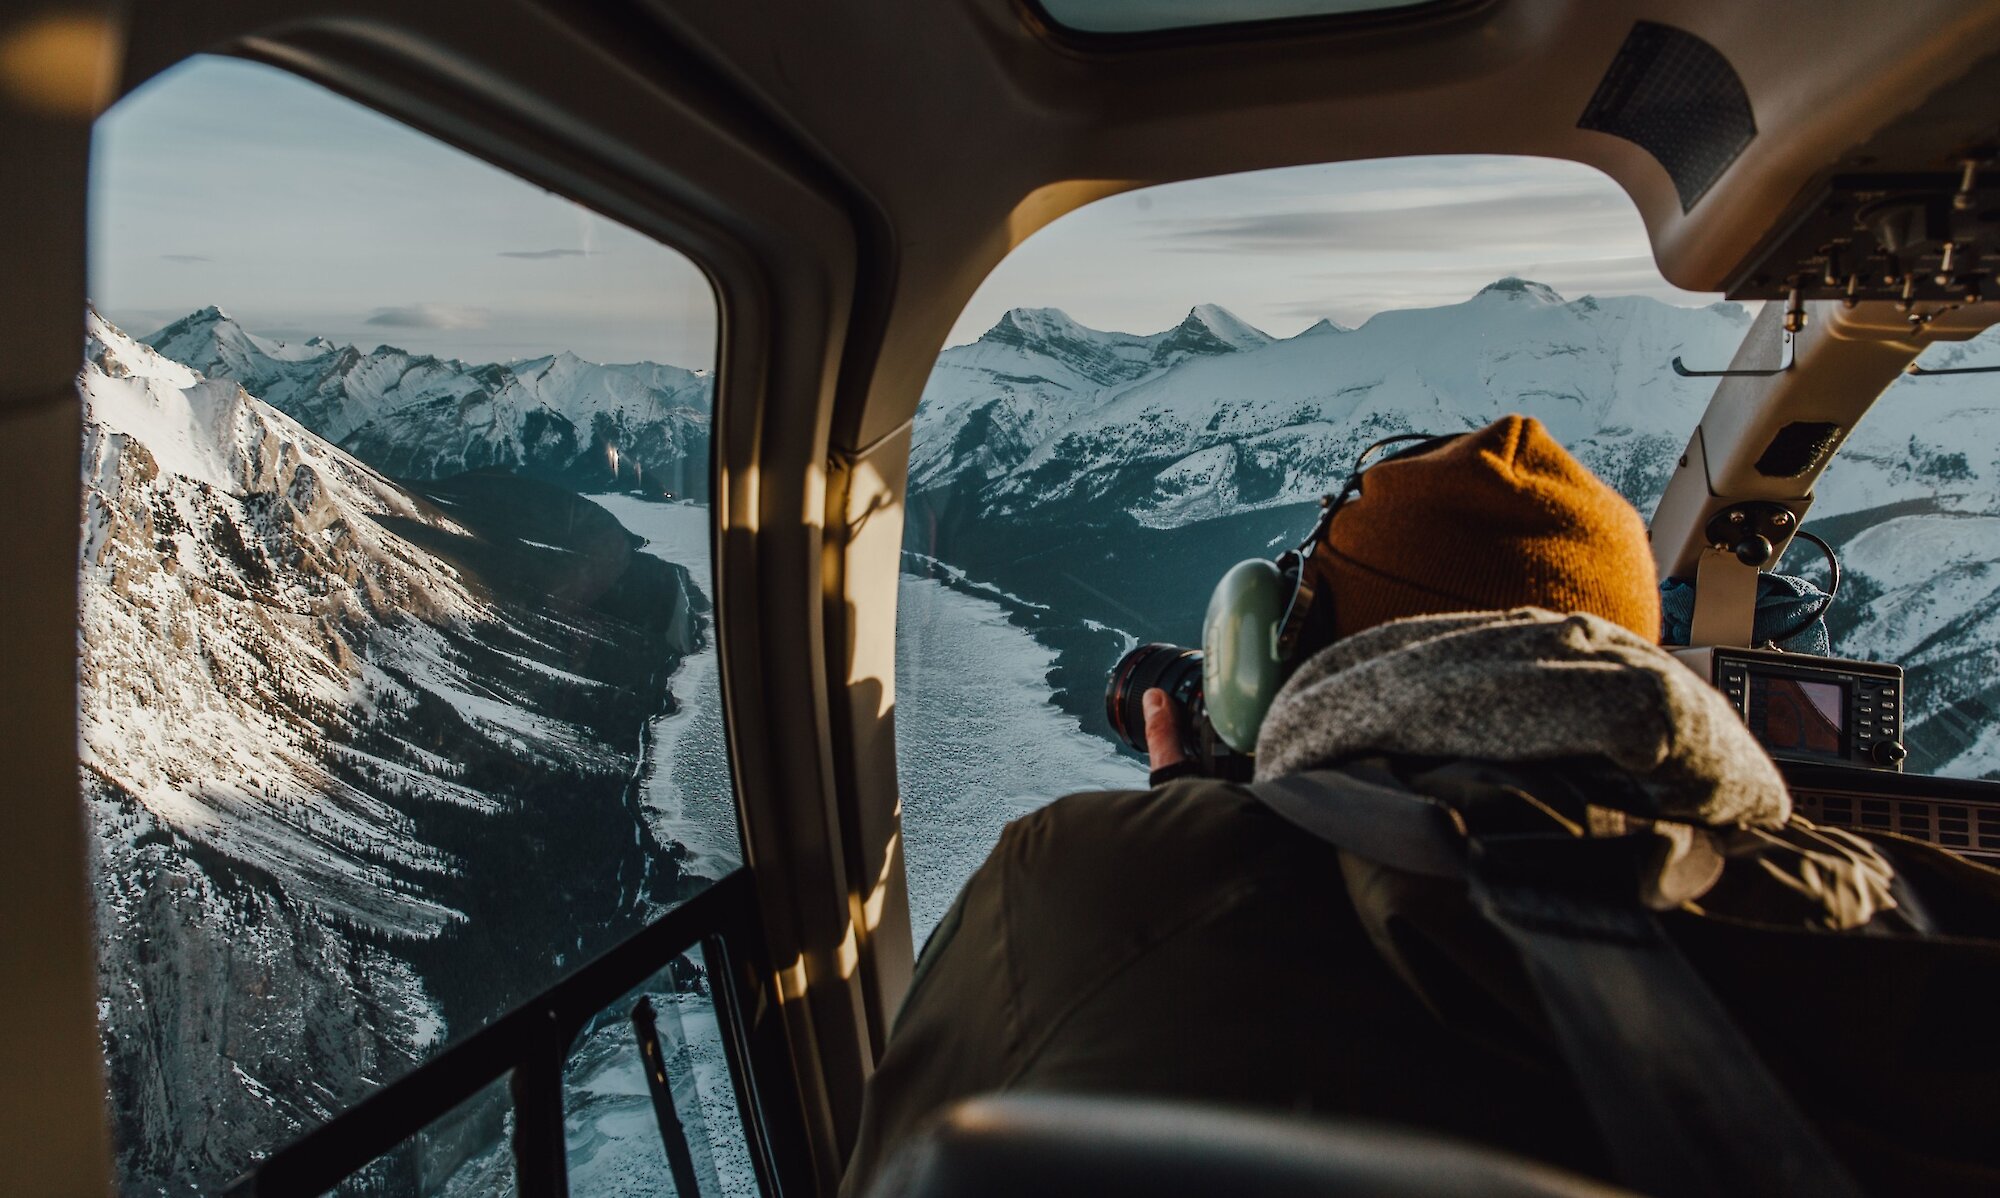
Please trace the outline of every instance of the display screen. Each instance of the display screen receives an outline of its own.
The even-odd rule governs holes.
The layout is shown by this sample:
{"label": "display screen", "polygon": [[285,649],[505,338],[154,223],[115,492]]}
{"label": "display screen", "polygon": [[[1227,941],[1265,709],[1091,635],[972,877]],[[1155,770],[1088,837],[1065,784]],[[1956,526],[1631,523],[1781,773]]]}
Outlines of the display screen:
{"label": "display screen", "polygon": [[1763,674],[1753,670],[1749,677],[1749,712],[1751,728],[1770,752],[1844,758],[1847,699],[1847,687],[1843,684]]}

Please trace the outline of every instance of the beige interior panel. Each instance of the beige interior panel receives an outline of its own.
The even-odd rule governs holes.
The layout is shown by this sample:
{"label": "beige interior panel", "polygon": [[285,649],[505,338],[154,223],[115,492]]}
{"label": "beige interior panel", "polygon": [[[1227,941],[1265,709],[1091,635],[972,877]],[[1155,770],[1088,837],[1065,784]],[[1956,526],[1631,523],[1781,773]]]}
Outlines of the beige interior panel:
{"label": "beige interior panel", "polygon": [[[784,0],[695,5],[649,0],[533,4],[527,0],[149,0],[132,8],[132,39],[116,78],[124,91],[195,52],[227,48],[297,71],[683,249],[707,268],[724,308],[716,421],[717,598],[723,682],[748,858],[757,870],[798,1083],[812,1113],[817,1179],[833,1180],[858,1116],[860,1090],[908,976],[911,947],[900,863],[893,721],[894,600],[909,422],[942,339],[985,274],[1034,230],[1096,197],[1153,183],[1276,166],[1410,154],[1535,154],[1572,159],[1607,171],[1635,200],[1669,280],[1689,289],[1714,289],[1822,170],[2000,47],[2000,5],[1947,0],[1485,0],[1372,27],[1128,51],[1052,40],[1014,0],[888,0],[863,6]],[[9,552],[6,734],[19,832],[7,848],[4,1044],[7,1169],[41,1169],[7,1193],[102,1192],[104,1145],[92,1115],[100,1102],[74,759],[75,411],[70,395],[82,302],[88,111],[61,96],[99,94],[69,75],[24,86],[5,74],[8,31],[49,12],[103,23],[104,5],[51,0],[0,20],[0,134],[11,183],[0,192],[0,236],[13,277],[0,295]],[[1688,216],[1659,164],[1633,144],[1575,127],[1610,58],[1639,18],[1687,28],[1715,44],[1744,77],[1761,134]],[[90,80],[95,41],[69,43]]]}
{"label": "beige interior panel", "polygon": [[[1823,167],[2000,48],[2000,6],[1933,0],[1886,5],[1868,0],[1766,0],[1753,4],[1695,0],[1496,0],[1366,31],[1111,52],[1053,47],[1010,0],[922,0],[874,6],[867,21],[840,7],[748,3],[693,10],[652,0],[646,10],[716,56],[728,72],[851,176],[883,211],[893,231],[895,312],[887,324],[865,413],[844,410],[835,431],[842,444],[867,444],[910,415],[933,354],[980,279],[1034,227],[1019,207],[1049,185],[1084,180],[1088,186],[1043,195],[1027,216],[1047,220],[1103,190],[1268,167],[1413,154],[1488,153],[1564,157],[1606,170],[1635,200],[1668,280],[1691,290],[1714,290]],[[1638,146],[1575,124],[1633,22],[1644,19],[1684,28],[1714,43],[1742,76],[1762,133],[1686,217],[1664,169]]]}
{"label": "beige interior panel", "polygon": [[0,1194],[101,1195],[109,1190],[110,1148],[103,1117],[104,1090],[96,1015],[95,942],[90,917],[87,836],[78,796],[75,645],[80,419],[74,379],[79,367],[84,286],[83,235],[90,121],[108,93],[119,33],[108,4],[77,3],[11,6],[0,18],[0,153],[8,183],[0,189],[0,256],[10,276],[0,298],[0,537],[0,628],[5,628],[4,683],[0,686],[0,739],[6,765],[4,842],[0,842]]}

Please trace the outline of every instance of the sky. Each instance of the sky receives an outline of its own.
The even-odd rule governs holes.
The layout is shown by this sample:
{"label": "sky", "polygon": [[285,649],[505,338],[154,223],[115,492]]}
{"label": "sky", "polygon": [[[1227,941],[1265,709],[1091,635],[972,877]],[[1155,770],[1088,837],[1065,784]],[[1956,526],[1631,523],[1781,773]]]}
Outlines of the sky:
{"label": "sky", "polygon": [[[204,56],[152,80],[100,119],[94,144],[90,275],[93,300],[112,321],[142,336],[199,307],[217,304],[254,332],[291,341],[317,335],[371,349],[381,343],[478,362],[514,360],[566,349],[596,361],[661,361],[689,367],[711,366],[717,325],[711,288],[695,266],[673,250],[323,89],[261,64]],[[1717,299],[1676,290],[1657,275],[1636,208],[1606,176],[1575,163],[1526,158],[1432,157],[1299,167],[1160,186],[1105,199],[1062,218],[1028,239],[989,275],[951,331],[950,345],[974,340],[1011,307],[1059,307],[1089,327],[1147,334],[1173,326],[1197,303],[1217,303],[1277,337],[1294,334],[1323,317],[1354,326],[1380,310],[1457,303],[1506,274],[1542,281],[1566,296],[1640,294],[1686,305]]]}
{"label": "sky", "polygon": [[973,340],[1012,306],[1057,306],[1088,327],[1146,334],[1173,326],[1197,303],[1216,303],[1275,336],[1288,336],[1324,318],[1355,327],[1377,311],[1459,303],[1497,279],[1512,275],[1546,283],[1567,298],[1639,294],[1682,305],[1704,305],[1721,297],[1678,290],[1659,276],[1637,208],[1607,175],[1573,162],[1519,157],[1457,156],[1395,159],[1288,168],[1152,187],[1098,201],[1054,221],[1023,243],[988,276],[951,332],[952,344]]}
{"label": "sky", "polygon": [[142,336],[197,308],[215,303],[254,332],[292,340],[317,335],[371,349],[381,343],[478,362],[512,360],[567,349],[594,361],[663,361],[692,368],[711,366],[716,336],[715,303],[706,278],[677,251],[274,67],[201,56],[151,81],[100,118],[93,144],[90,275],[92,300],[111,321]]}

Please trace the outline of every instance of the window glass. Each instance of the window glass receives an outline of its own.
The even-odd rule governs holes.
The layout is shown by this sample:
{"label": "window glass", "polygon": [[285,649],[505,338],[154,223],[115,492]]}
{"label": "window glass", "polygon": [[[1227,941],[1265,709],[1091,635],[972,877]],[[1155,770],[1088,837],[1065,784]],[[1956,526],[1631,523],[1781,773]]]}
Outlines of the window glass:
{"label": "window glass", "polygon": [[1726,366],[1752,318],[1745,307],[1675,290],[1657,275],[1637,211],[1610,179],[1578,165],[1523,159],[1429,158],[1283,170],[1147,189],[1099,202],[1045,228],[998,268],[975,297],[939,358],[916,414],[899,625],[897,734],[914,923],[920,943],[1009,819],[1070,791],[1145,785],[1143,762],[1113,739],[1102,711],[1107,673],[1129,647],[1153,640],[1196,646],[1210,589],[1231,564],[1296,544],[1313,525],[1319,496],[1340,484],[1363,446],[1390,434],[1463,432],[1515,410],[1531,414],[1648,515],[1714,386],[1670,371],[1676,355],[1695,368]]}
{"label": "window glass", "polygon": [[1083,33],[1133,33],[1224,24],[1249,23],[1289,18],[1335,16],[1416,7],[1432,0],[1039,0],[1045,12],[1059,24]]}
{"label": "window glass", "polygon": [[[102,1026],[123,1189],[216,1192],[250,1163],[546,987],[735,866],[740,856],[716,680],[707,505],[715,302],[698,269],[675,252],[292,76],[243,62],[197,58],[148,84],[98,122],[93,175],[91,288],[85,335],[80,675],[82,790],[94,831]],[[437,1192],[495,1148],[499,1117],[481,1107],[384,1192]]]}
{"label": "window glass", "polygon": [[[1843,568],[1841,594],[1828,618],[1836,655],[1900,664],[1906,672],[1904,738],[1910,752],[1905,771],[2000,779],[2000,516],[2000,374],[1907,376],[1889,388],[1852,433],[1822,479],[1805,526],[1833,544]],[[1940,344],[1918,358],[1923,369],[2000,368],[2000,331],[1990,330],[1969,342]],[[1796,544],[1782,565],[1826,583],[1827,576],[1811,546]]]}
{"label": "window glass", "polygon": [[503,1075],[347,1180],[332,1192],[339,1198],[365,1198],[385,1194],[418,1194],[447,1198],[515,1198],[517,1191],[511,1147],[514,1120],[508,1075]]}
{"label": "window glass", "polygon": [[[597,1017],[574,1044],[564,1074],[567,1155],[571,1192],[578,1195],[738,1197],[759,1192],[740,1122],[704,961],[698,949],[691,951]],[[641,1036],[657,1047],[660,1082],[652,1081]]]}

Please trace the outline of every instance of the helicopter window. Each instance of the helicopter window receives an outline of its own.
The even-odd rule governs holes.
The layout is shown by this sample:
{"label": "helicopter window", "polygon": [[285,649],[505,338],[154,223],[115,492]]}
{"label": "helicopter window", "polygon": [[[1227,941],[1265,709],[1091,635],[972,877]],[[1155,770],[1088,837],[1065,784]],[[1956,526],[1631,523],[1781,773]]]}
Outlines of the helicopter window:
{"label": "helicopter window", "polygon": [[[1845,442],[1817,486],[1815,503],[1805,525],[1835,546],[1843,569],[1841,595],[1827,617],[1835,655],[1901,664],[1905,671],[1904,730],[1909,772],[1971,778],[2000,778],[2000,684],[2000,455],[2000,374],[1906,376],[1886,391]],[[1990,330],[1969,342],[1939,344],[1917,360],[1920,369],[1941,371],[2000,366],[2000,330]],[[1825,582],[1825,571],[1811,547],[1802,547],[1780,564]]]}
{"label": "helicopter window", "polygon": [[[220,1189],[250,1163],[535,994],[741,863],[712,629],[708,492],[716,303],[700,271],[677,252],[284,72],[235,60],[196,58],[151,81],[99,120],[94,147],[79,589],[83,799],[94,831],[102,1021],[123,1190]],[[578,1042],[568,1080],[569,1137],[579,1192],[597,1192],[596,1176],[669,1189],[670,1175],[622,1007]],[[708,1171],[732,1194],[750,1187],[698,952],[687,954],[646,992],[706,1119]],[[378,1166],[370,1193],[480,1192],[479,1163],[504,1147],[505,1094],[496,1091]]]}
{"label": "helicopter window", "polygon": [[[705,961],[697,948],[615,1003],[587,1025],[572,1048],[564,1073],[566,1156],[571,1192],[579,1195],[634,1192],[683,1195],[752,1195],[758,1192],[726,1060],[721,1029],[707,987]],[[657,1041],[677,1130],[662,1134],[641,1055],[633,1051],[636,1024]]]}
{"label": "helicopter window", "polygon": [[1136,4],[1125,0],[1037,0],[1048,16],[1060,25],[1080,33],[1123,34],[1224,25],[1249,24],[1290,19],[1346,16],[1428,6],[1436,0],[1142,0]]}
{"label": "helicopter window", "polygon": [[1634,205],[1608,178],[1575,163],[1455,156],[1295,168],[1151,188],[1099,201],[1046,227],[995,270],[972,300],[937,363],[915,417],[899,623],[897,735],[913,925],[920,944],[1009,819],[1069,791],[1146,785],[1144,760],[1114,736],[1104,715],[1107,674],[1125,652],[1146,641],[1195,646],[1211,588],[1233,563],[1290,548],[1313,526],[1319,495],[1340,485],[1361,447],[1391,434],[1459,432],[1516,410],[1533,416],[1643,510],[1650,513],[1713,385],[1673,374],[1670,360],[1728,362],[1752,319],[1745,307],[1675,290],[1658,275]]}

